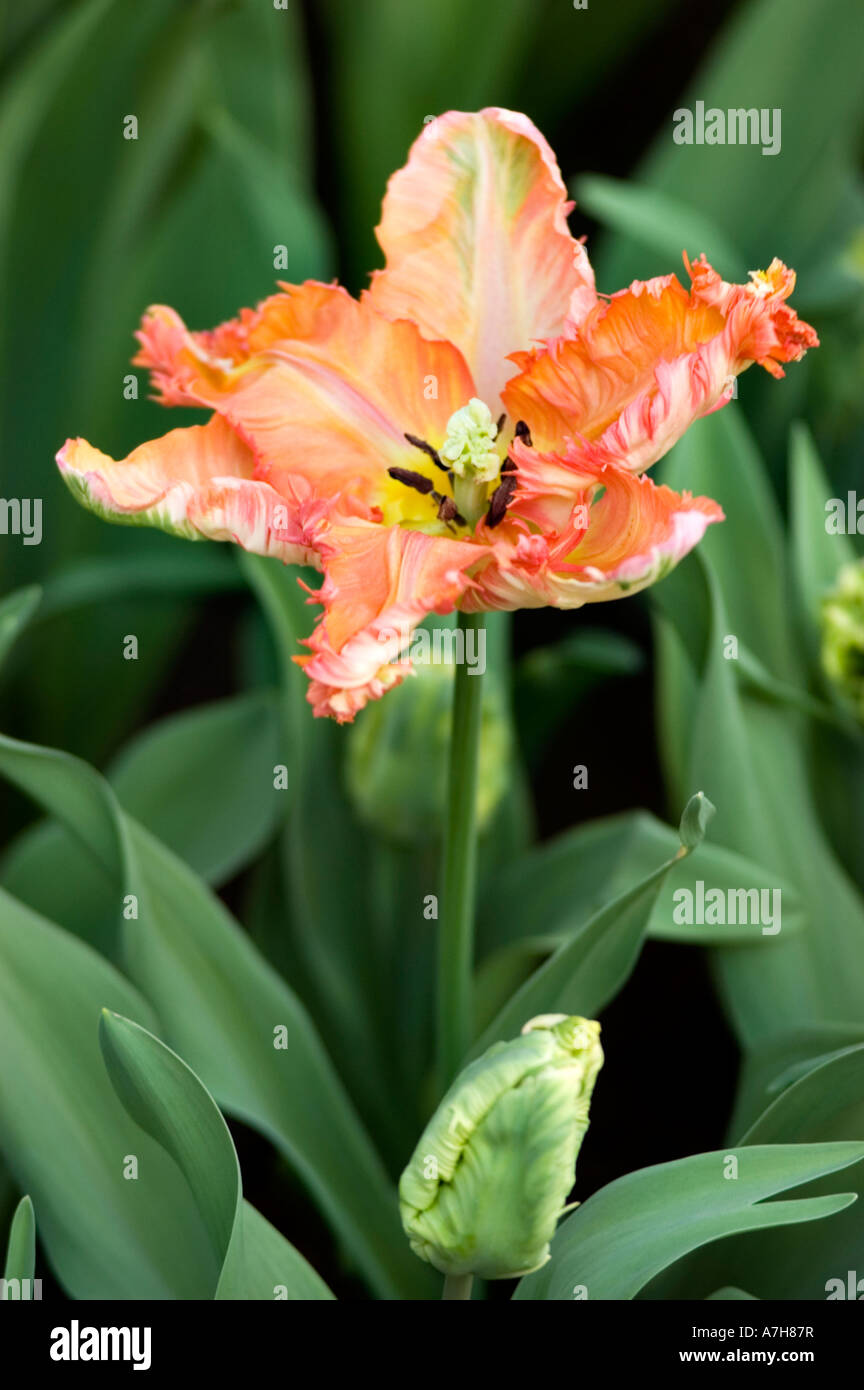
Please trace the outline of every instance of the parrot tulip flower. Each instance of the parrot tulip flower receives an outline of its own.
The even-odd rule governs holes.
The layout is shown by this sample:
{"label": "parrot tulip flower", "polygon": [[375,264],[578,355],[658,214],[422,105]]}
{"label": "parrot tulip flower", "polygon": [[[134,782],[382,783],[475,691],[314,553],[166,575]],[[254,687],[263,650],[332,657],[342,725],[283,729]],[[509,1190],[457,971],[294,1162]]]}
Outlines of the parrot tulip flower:
{"label": "parrot tulip flower", "polygon": [[755,361],[777,376],[819,339],[786,304],[795,275],[777,260],[745,286],[725,283],[703,258],[688,262],[689,292],[671,274],[600,296],[584,247],[567,229],[571,204],[550,147],[526,116],[492,107],[477,113],[448,112],[428,124],[388,186],[378,236],[386,260],[358,301],[334,284],[281,285],[278,293],[211,332],[191,332],[171,308],[153,307],[143,319],[137,364],[150,369],[157,397],[166,405],[198,406],[213,412],[205,424],[174,430],[116,462],[81,439],[67,441],[57,458],[65,480],[85,506],[116,522],[153,525],[186,537],[234,541],[252,552],[323,570],[323,582],[313,598],[324,610],[302,657],[315,713],[345,721],[404,677],[413,628],[429,613],[549,606],[572,608],[642,590],[668,572],[723,515],[716,502],[654,485],[644,473],[700,417],[727,403],[737,375]]}

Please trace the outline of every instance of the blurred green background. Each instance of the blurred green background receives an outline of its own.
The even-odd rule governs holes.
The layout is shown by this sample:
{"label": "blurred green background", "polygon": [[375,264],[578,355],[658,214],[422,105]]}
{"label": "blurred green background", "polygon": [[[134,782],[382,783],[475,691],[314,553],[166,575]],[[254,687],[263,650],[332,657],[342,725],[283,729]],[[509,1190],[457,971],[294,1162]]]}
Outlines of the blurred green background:
{"label": "blurred green background", "polygon": [[[789,681],[804,699],[823,695],[813,646],[818,598],[859,539],[824,552],[820,489],[841,498],[858,483],[864,435],[864,195],[862,176],[864,9],[859,0],[682,0],[593,0],[582,10],[567,0],[279,0],[34,0],[0,5],[0,432],[0,496],[43,499],[42,544],[0,535],[0,597],[33,582],[43,586],[42,606],[2,667],[0,730],[105,766],[139,817],[172,844],[172,813],[185,858],[214,883],[301,990],[330,947],[305,944],[292,961],[266,924],[275,862],[271,854],[250,883],[233,878],[274,834],[276,811],[256,793],[253,775],[275,760],[259,688],[275,675],[262,621],[231,547],[187,545],[157,533],[108,526],[78,508],[59,480],[53,456],[67,436],[82,435],[114,457],[196,414],[158,408],[139,370],[137,399],[126,398],[134,329],[149,302],[171,303],[192,327],[209,327],[272,292],[274,246],[287,246],[286,280],[339,277],[356,293],[380,261],[373,233],[385,185],[429,115],[495,103],[527,112],[550,140],[577,203],[570,227],[587,236],[601,291],[681,267],[681,252],[704,253],[730,280],[779,256],[799,272],[793,306],[817,328],[823,344],[779,384],[755,368],[740,379],[740,398],[678,446],[664,477],[720,499],[729,519],[703,547],[717,570],[731,625],[760,665],[755,685],[785,713]],[[814,882],[810,916],[842,916],[847,886],[833,858],[813,867],[805,858],[818,819],[847,873],[861,884],[862,756],[837,733],[801,725],[767,750],[777,768],[801,754],[817,820],[778,826],[731,771],[730,728],[711,727],[717,762],[687,760],[697,689],[708,690],[704,634],[721,619],[696,557],[650,597],[569,613],[516,614],[513,626],[515,724],[533,790],[533,811],[543,835],[640,804],[674,822],[699,770],[718,805],[718,843]],[[716,1002],[702,954],[654,941],[603,1026],[628,1038],[650,1021],[657,1047],[687,1046],[675,1083],[691,1100],[658,1127],[637,1060],[598,1093],[596,1136],[581,1170],[588,1188],[633,1166],[718,1144],[735,1086],[738,1051]],[[175,800],[146,812],[147,736],[113,760],[157,718],[243,691],[257,691],[230,727],[237,762],[211,767],[206,723],[194,748],[180,725],[160,748],[163,783]],[[782,151],[773,158],[752,147],[680,147],[672,141],[672,111],[702,99],[707,106],[781,108]],[[62,883],[39,883],[39,854],[20,839],[0,872],[4,885],[64,924],[84,911]],[[728,950],[720,973],[727,1011],[745,1048],[761,1039],[759,1003],[774,988],[759,971],[736,982],[738,951]],[[812,967],[793,963],[777,994],[772,1030],[794,1015],[864,1026],[864,1005],[844,996],[834,1011],[796,985]],[[790,544],[798,580],[785,567],[789,431],[801,419],[798,462],[814,484]],[[207,822],[207,843],[191,844],[183,785],[194,781],[212,806],[230,781],[237,800]],[[353,743],[348,779],[373,790],[375,721],[385,721],[384,703]],[[32,805],[3,783],[0,832],[7,843],[34,818]],[[396,902],[430,861],[396,856],[382,869]],[[248,1136],[243,1157],[263,1207],[277,1179]],[[791,623],[783,604],[805,575],[808,623]],[[405,1015],[424,962],[407,947]],[[303,729],[317,757],[330,758],[336,739]],[[572,764],[590,764],[589,789],[573,794]],[[703,1068],[700,1094],[687,1091],[688,1064]],[[852,977],[850,958],[834,952],[837,981]],[[138,636],[139,660],[123,661],[125,635]],[[350,1070],[351,1037],[329,1042]],[[127,115],[138,118],[138,140],[122,137]],[[772,810],[791,802],[784,783]],[[623,1147],[641,1128],[640,1152]],[[98,926],[81,932],[101,947]]]}

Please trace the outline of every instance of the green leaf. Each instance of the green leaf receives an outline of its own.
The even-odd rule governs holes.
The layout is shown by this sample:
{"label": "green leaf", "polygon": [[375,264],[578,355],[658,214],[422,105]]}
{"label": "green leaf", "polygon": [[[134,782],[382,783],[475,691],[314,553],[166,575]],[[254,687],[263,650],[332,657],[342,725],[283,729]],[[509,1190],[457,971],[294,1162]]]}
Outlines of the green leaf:
{"label": "green leaf", "polygon": [[265,690],[201,706],[159,722],[130,743],[108,770],[108,779],[125,810],[166,843],[205,880],[216,885],[226,881],[253,858],[274,833],[294,789],[277,790],[274,784],[275,766],[282,762],[277,699]]}
{"label": "green leaf", "polygon": [[864,1042],[864,1024],[823,1023],[819,1024],[805,1023],[792,1030],[785,1032],[754,1051],[745,1053],[735,1099],[734,1113],[729,1123],[728,1132],[732,1138],[743,1134],[787,1086],[825,1059],[828,1055]]}
{"label": "green leaf", "polygon": [[45,583],[43,600],[39,612],[40,620],[67,614],[80,608],[103,604],[107,590],[115,598],[122,597],[191,595],[195,597],[243,588],[237,564],[217,546],[191,546],[175,546],[160,557],[158,566],[143,566],[140,555],[123,553],[111,556],[80,559],[52,573]]}
{"label": "green leaf", "polygon": [[[0,1149],[20,1188],[29,1193],[38,1212],[41,1244],[60,1283],[74,1299],[190,1299],[207,1297],[217,1275],[203,1229],[187,1187],[173,1162],[130,1121],[109,1085],[96,1041],[100,1008],[113,1007],[153,1027],[149,1008],[129,983],[88,947],[0,892],[0,1053],[8,1063],[0,1071]],[[138,1160],[138,1180],[123,1176],[131,1156]]]}
{"label": "green leaf", "polygon": [[[59,81],[73,68],[80,52],[91,38],[93,30],[113,5],[113,0],[90,0],[45,27],[45,38],[18,68],[12,80],[7,83],[0,107],[0,206],[3,210],[0,226],[0,262],[6,263],[6,244],[10,229],[5,219],[10,218],[15,205],[14,188],[16,176],[26,158],[35,133]],[[0,282],[6,280],[5,266]]]}
{"label": "green leaf", "polygon": [[[805,1238],[786,1230],[763,1231],[757,1236],[741,1237],[689,1257],[660,1280],[651,1295],[665,1297],[695,1297],[721,1283],[747,1283],[760,1299],[824,1299],[831,1291],[830,1280],[840,1280],[846,1297],[848,1271],[857,1270],[856,1279],[861,1278],[860,1253],[864,1239],[864,1205],[857,1203],[842,1219],[827,1221],[808,1230]],[[839,1048],[822,1056],[800,1057],[806,1039],[802,1037],[797,1064],[775,1078],[773,1098],[759,1118],[745,1132],[738,1143],[745,1146],[792,1145],[799,1149],[829,1141],[864,1140],[864,1043]],[[817,1182],[807,1182],[806,1200],[823,1200],[834,1184],[824,1177]],[[864,1182],[864,1156],[860,1155],[848,1174],[849,1187],[861,1193]]]}
{"label": "green leaf", "polygon": [[[213,1099],[197,1077],[176,1054],[136,1023],[103,1009],[99,1027],[100,1042],[108,1072],[118,1096],[133,1119],[174,1159],[189,1185],[211,1243],[220,1277],[213,1294],[217,1298],[247,1299],[276,1296],[276,1286],[281,1286],[288,1301],[319,1301],[333,1298],[325,1284],[294,1248],[243,1200],[239,1164],[230,1133]],[[268,1273],[263,1281],[257,1265],[265,1260]],[[272,1274],[275,1282],[264,1292]]]}
{"label": "green leaf", "polygon": [[[515,1299],[572,1301],[575,1289],[585,1285],[590,1299],[633,1299],[650,1280],[689,1251],[734,1233],[815,1220],[845,1209],[857,1198],[855,1192],[833,1192],[827,1196],[769,1202],[764,1200],[864,1159],[864,1143],[766,1145],[697,1155],[631,1173],[596,1192],[561,1225],[552,1244],[552,1259],[543,1269],[519,1281]],[[728,1178],[730,1158],[737,1160],[737,1178]]]}
{"label": "green leaf", "polygon": [[[11,1223],[7,1246],[4,1270],[4,1280],[31,1281],[35,1273],[35,1242],[36,1232],[34,1208],[29,1195],[24,1195],[18,1204]],[[8,1289],[3,1296],[10,1297]]]}
{"label": "green leaf", "polygon": [[582,211],[614,231],[632,239],[634,243],[658,255],[658,272],[665,273],[670,269],[679,270],[683,250],[693,259],[704,253],[726,280],[746,280],[747,268],[745,258],[724,231],[694,205],[651,187],[598,175],[583,175],[575,180],[574,193]]}
{"label": "green leaf", "polygon": [[708,1301],[757,1301],[754,1296],[739,1288],[731,1286],[725,1286],[708,1295]]}
{"label": "green leaf", "polygon": [[[675,489],[711,496],[722,505],[727,521],[710,528],[698,552],[716,570],[730,624],[722,635],[733,634],[751,649],[776,677],[788,678],[797,669],[788,612],[782,520],[766,473],[764,463],[746,424],[738,401],[732,400],[727,406],[695,424],[662,462],[662,481]],[[666,595],[657,591],[661,606]]]}
{"label": "green leaf", "polygon": [[[138,916],[123,919],[123,955],[131,975],[158,1012],[166,1036],[224,1108],[260,1130],[278,1146],[304,1180],[368,1278],[385,1297],[422,1296],[429,1288],[428,1276],[403,1242],[393,1189],[300,1001],[274,972],[200,878],[119,807],[111,790],[92,768],[67,755],[2,738],[0,742],[0,769],[68,825],[114,879],[119,911],[124,895],[135,895]],[[276,1049],[276,1029],[285,1044]]]}
{"label": "green leaf", "polygon": [[[274,788],[274,768],[280,760],[280,729],[276,697],[265,691],[217,702],[165,719],[132,740],[114,761],[107,775],[125,810],[134,815],[208,882],[221,885],[247,864],[273,835],[292,791]],[[83,862],[75,836],[57,822],[38,823],[20,835],[3,857],[0,880],[12,894],[109,955],[116,956],[117,894],[109,875],[90,862]],[[68,883],[75,880],[76,893],[68,893]]]}
{"label": "green leaf", "polygon": [[743,696],[734,677],[734,662],[725,659],[723,637],[730,629],[716,579],[708,567],[713,612],[708,657],[696,719],[692,750],[691,779],[706,788],[719,808],[715,824],[716,838],[738,852],[749,854],[792,881],[799,893],[805,914],[815,929],[765,948],[725,951],[715,962],[741,1036],[750,1046],[788,1028],[789,1018],[849,1022],[864,1018],[864,994],[860,982],[861,943],[864,930],[864,905],[835,861],[814,810],[796,715],[777,706]]}
{"label": "green leaf", "polygon": [[[848,186],[847,171],[854,155],[864,99],[858,77],[864,15],[845,0],[827,0],[817,9],[807,0],[762,0],[739,8],[692,76],[676,107],[693,109],[697,100],[722,109],[755,107],[782,111],[782,147],[777,155],[762,156],[761,148],[747,145],[681,145],[673,142],[671,109],[636,177],[655,192],[690,203],[740,244],[748,267],[764,266],[775,254],[800,270],[807,260],[816,261],[844,230],[838,224]],[[600,282],[612,290],[642,271],[638,244],[621,239],[601,264]],[[805,107],[795,96],[805,88],[810,94]]]}
{"label": "green leaf", "polygon": [[[684,676],[684,689],[692,693],[690,670],[702,672],[693,714],[677,735],[680,743],[673,763],[676,786],[680,777],[680,765],[689,758],[688,784],[704,787],[718,808],[711,837],[727,848],[750,858],[794,885],[807,922],[819,929],[747,950],[732,947],[716,957],[715,966],[731,1018],[745,1045],[751,1048],[788,1029],[789,1018],[849,1022],[864,1018],[864,991],[861,987],[861,941],[864,934],[864,904],[838,865],[815,810],[800,715],[790,706],[748,691],[736,677],[736,656],[727,639],[742,628],[729,618],[713,566],[703,553],[690,569],[690,593],[684,593],[673,581],[663,586],[663,614],[676,624],[680,644],[673,669],[661,674],[661,685]],[[724,557],[725,584],[731,558]],[[707,612],[700,600],[707,593]]]}
{"label": "green leaf", "polygon": [[615,994],[629,974],[638,956],[647,925],[663,879],[674,861],[670,859],[652,872],[632,889],[603,909],[564,941],[504,1005],[472,1049],[471,1057],[476,1056],[498,1039],[516,1035],[528,1019],[544,1013],[578,1014],[590,1018],[595,1017]]}
{"label": "green leaf", "polygon": [[[374,1119],[376,1133],[388,1135],[397,1147],[404,1142],[386,1083],[393,1067],[392,1048],[384,1041],[382,1024],[391,1002],[385,970],[368,943],[375,939],[379,905],[373,901],[369,869],[375,843],[354,817],[344,789],[344,731],[328,720],[313,719],[307,697],[308,680],[292,658],[303,651],[300,641],[309,634],[312,623],[307,597],[297,578],[317,579],[318,575],[288,570],[280,562],[243,553],[239,560],[268,622],[279,661],[287,750],[293,750],[294,762],[288,772],[298,790],[283,834],[283,861],[290,915],[291,943],[304,972],[304,995],[321,1023],[339,1067],[367,1117]],[[339,873],[334,872],[334,846],[338,846]]]}
{"label": "green leaf", "polygon": [[[631,812],[578,826],[520,856],[491,882],[478,909],[481,951],[522,943],[546,952],[582,926],[604,904],[635,887],[664,858],[675,859],[681,841],[675,831],[646,812]],[[648,934],[659,939],[706,944],[729,944],[754,940],[753,927],[745,923],[689,924],[676,922],[676,895],[681,888],[696,892],[700,880],[706,894],[713,889],[752,889],[780,892],[783,933],[799,930],[803,924],[799,895],[789,881],[744,857],[706,841],[691,854],[674,862],[649,919]]]}
{"label": "green leaf", "polygon": [[39,606],[41,595],[41,591],[38,586],[31,586],[10,594],[0,602],[0,664],[2,664],[21,631],[27,626]]}

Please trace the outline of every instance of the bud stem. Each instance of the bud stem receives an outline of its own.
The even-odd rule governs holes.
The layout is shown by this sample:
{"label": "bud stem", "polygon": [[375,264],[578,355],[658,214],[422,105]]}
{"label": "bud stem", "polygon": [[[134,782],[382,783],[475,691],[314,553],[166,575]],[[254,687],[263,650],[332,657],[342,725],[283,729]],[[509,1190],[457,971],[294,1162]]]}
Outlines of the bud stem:
{"label": "bud stem", "polygon": [[[442,1094],[460,1069],[471,1042],[473,1026],[473,991],[472,987],[477,836],[476,823],[476,787],[482,707],[482,675],[464,661],[456,665],[449,770],[448,813],[443,846],[442,909],[438,946],[438,997],[437,1001],[439,1086]],[[458,613],[458,627],[463,633],[483,631],[486,615]]]}
{"label": "bud stem", "polygon": [[473,1275],[469,1274],[459,1275],[452,1274],[446,1275],[442,1295],[442,1300],[470,1300],[472,1295]]}

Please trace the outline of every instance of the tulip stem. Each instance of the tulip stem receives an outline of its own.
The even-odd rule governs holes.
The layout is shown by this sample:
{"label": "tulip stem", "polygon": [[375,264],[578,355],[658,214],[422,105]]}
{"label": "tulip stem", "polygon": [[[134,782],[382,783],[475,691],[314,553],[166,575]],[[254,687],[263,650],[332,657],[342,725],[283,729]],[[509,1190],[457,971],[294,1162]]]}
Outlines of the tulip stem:
{"label": "tulip stem", "polygon": [[452,1274],[446,1275],[442,1295],[442,1300],[470,1300],[472,1295],[473,1275],[469,1273],[461,1275]]}
{"label": "tulip stem", "polygon": [[[437,1000],[439,1084],[442,1092],[448,1087],[462,1065],[473,1035],[473,991],[474,921],[477,847],[476,794],[482,707],[482,663],[467,663],[466,655],[476,656],[485,626],[485,615],[458,613],[458,630],[463,636],[457,644],[449,768],[448,816],[444,834],[441,917],[438,947],[438,996]],[[471,636],[476,639],[473,648],[468,645]]]}

